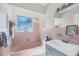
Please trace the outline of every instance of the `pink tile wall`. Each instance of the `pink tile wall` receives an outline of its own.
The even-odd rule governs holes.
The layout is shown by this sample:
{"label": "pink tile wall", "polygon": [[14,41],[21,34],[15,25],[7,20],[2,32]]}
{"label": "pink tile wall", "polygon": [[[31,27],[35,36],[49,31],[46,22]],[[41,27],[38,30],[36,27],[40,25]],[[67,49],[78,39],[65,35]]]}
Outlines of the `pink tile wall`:
{"label": "pink tile wall", "polygon": [[31,32],[16,32],[15,30],[14,36],[14,40],[13,38],[11,50],[15,52],[27,49],[32,48],[38,46],[42,45],[41,44],[40,32],[39,28],[39,24],[38,23],[34,23],[33,27],[33,31]]}
{"label": "pink tile wall", "polygon": [[[66,32],[66,28],[64,27],[60,28],[55,28],[48,32],[47,33],[47,34],[50,38],[55,39],[65,40],[71,43],[78,44],[79,44],[79,27],[78,30],[78,34],[72,37],[65,34]],[[61,34],[60,36],[58,35]]]}

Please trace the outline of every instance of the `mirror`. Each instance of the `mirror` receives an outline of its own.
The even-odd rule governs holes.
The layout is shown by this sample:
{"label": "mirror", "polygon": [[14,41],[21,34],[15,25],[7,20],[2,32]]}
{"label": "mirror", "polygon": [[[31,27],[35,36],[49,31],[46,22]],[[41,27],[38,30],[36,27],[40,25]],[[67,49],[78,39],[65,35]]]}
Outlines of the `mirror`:
{"label": "mirror", "polygon": [[[79,25],[79,4],[77,3],[76,3],[68,7],[66,7],[66,8],[61,10],[58,12],[56,12],[55,19],[55,26],[64,27],[68,25]],[[66,2],[66,4],[67,4],[67,3]]]}

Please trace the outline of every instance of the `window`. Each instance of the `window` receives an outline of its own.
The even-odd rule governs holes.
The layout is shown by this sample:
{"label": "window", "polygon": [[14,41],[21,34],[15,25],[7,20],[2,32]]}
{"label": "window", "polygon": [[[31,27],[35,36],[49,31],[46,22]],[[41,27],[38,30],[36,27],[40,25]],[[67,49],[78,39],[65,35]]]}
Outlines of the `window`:
{"label": "window", "polygon": [[20,32],[29,31],[27,32],[32,32],[32,19],[28,17],[21,16],[17,16],[17,31]]}

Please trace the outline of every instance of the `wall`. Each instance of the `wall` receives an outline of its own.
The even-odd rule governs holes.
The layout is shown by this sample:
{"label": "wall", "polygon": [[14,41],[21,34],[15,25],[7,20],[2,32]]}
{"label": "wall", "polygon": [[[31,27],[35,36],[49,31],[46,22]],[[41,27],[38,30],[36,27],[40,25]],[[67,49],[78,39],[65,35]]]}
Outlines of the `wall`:
{"label": "wall", "polygon": [[75,24],[74,21],[75,23],[75,19],[77,19],[78,15],[76,18],[75,14],[79,13],[79,7],[75,7],[75,8],[67,10],[68,11],[60,12],[60,14],[58,16],[60,15],[62,17],[57,18],[60,20],[60,24],[62,27],[66,25],[70,25]]}
{"label": "wall", "polygon": [[63,17],[59,19],[60,21],[60,25],[63,27],[67,25],[72,25],[74,23],[73,19],[74,21],[74,16],[71,14],[64,14],[66,15],[62,16]]}
{"label": "wall", "polygon": [[45,31],[48,31],[52,29],[53,27],[54,29],[55,21],[56,8],[62,5],[62,3],[53,3],[49,4],[49,5],[46,12],[44,20],[45,20]]}
{"label": "wall", "polygon": [[[53,8],[53,5],[55,4],[50,4],[48,8],[47,9],[45,16],[45,31],[50,30],[52,27],[53,29],[54,23],[54,17],[53,17],[55,13],[55,9],[57,8]],[[53,11],[52,12],[52,10],[53,10]]]}
{"label": "wall", "polygon": [[[8,19],[14,21],[12,22],[16,22],[16,16],[19,15],[26,16],[32,18],[33,18],[33,27],[33,32],[29,33],[27,32],[23,33],[19,32],[16,32],[16,28],[14,34],[14,40],[13,38],[12,43],[11,50],[14,51],[18,51],[30,48],[35,47],[41,45],[40,31],[42,31],[41,28],[42,30],[41,26],[43,25],[40,25],[40,24],[44,18],[43,17],[44,15],[40,13],[34,12],[27,9],[25,9],[11,5],[5,4],[0,4],[1,8],[0,6],[0,12],[4,12],[4,13],[8,14]],[[34,17],[35,18],[36,17],[39,19],[38,23],[36,22],[35,21]]]}
{"label": "wall", "polygon": [[[10,52],[8,46],[7,48],[1,47],[0,48],[0,55],[8,55],[9,53]],[[0,4],[0,13],[3,13],[3,15],[7,15],[7,11],[6,8],[7,8],[4,4]],[[3,20],[2,24],[0,22],[1,25],[5,25],[1,27],[5,27],[6,28],[1,28],[0,26],[0,32],[1,30],[4,31],[2,30],[6,31],[7,30],[8,32],[8,26],[6,25],[4,21]],[[7,16],[2,17],[5,18],[3,19],[8,21]],[[1,18],[0,20],[1,22]],[[3,22],[4,22],[4,23],[3,24]]]}
{"label": "wall", "polygon": [[74,24],[75,24],[79,25],[79,13],[78,13],[74,15]]}
{"label": "wall", "polygon": [[8,26],[6,25],[8,25],[7,21],[8,23],[7,14],[3,13],[0,13],[0,31],[7,31],[8,30]]}
{"label": "wall", "polygon": [[72,37],[67,35],[66,34],[66,27],[62,27],[58,28],[55,28],[48,32],[47,35],[52,39],[65,40],[71,43],[78,44],[79,44],[79,26],[78,29],[78,34]]}

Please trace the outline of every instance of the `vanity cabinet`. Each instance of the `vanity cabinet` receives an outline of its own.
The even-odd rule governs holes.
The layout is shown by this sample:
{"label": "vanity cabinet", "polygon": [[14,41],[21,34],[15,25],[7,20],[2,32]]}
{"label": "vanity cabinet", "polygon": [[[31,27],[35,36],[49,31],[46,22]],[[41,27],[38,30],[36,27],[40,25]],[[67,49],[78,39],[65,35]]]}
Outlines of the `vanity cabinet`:
{"label": "vanity cabinet", "polygon": [[46,44],[46,56],[67,56],[65,54],[59,51],[54,48],[49,46],[49,45]]}
{"label": "vanity cabinet", "polygon": [[74,44],[70,43],[67,43],[60,40],[55,39],[47,42],[46,43],[46,55],[49,56],[77,56],[79,53],[79,45]]}

